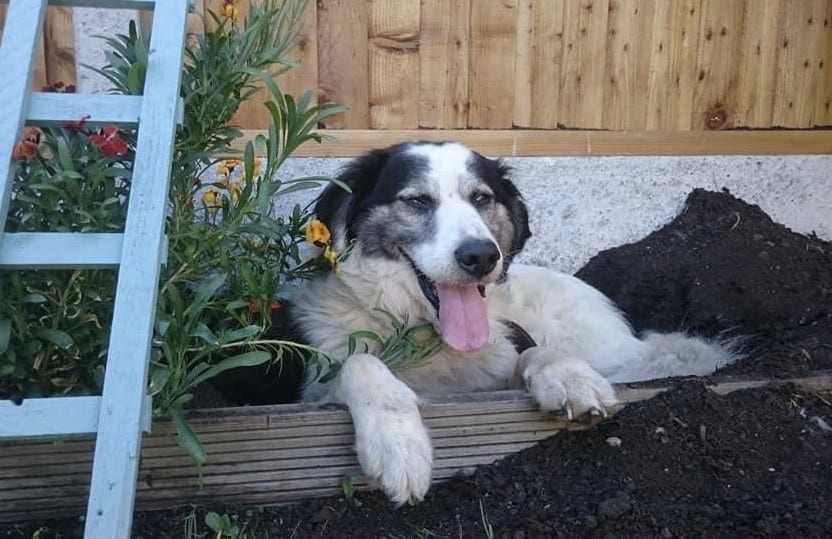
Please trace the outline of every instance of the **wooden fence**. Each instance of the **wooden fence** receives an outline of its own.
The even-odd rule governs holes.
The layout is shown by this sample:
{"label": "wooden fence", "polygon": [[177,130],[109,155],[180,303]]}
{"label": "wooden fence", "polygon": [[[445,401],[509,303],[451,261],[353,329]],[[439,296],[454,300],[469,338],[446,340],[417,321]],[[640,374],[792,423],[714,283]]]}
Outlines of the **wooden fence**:
{"label": "wooden fence", "polygon": [[[326,123],[329,128],[371,129],[552,128],[678,131],[746,127],[751,128],[832,126],[832,0],[320,0],[310,2],[298,58],[303,64],[286,84],[293,90],[317,88],[322,99],[348,105],[351,111]],[[241,113],[241,124],[247,128],[264,128],[264,117],[255,106]],[[206,0],[209,8],[221,0]]]}

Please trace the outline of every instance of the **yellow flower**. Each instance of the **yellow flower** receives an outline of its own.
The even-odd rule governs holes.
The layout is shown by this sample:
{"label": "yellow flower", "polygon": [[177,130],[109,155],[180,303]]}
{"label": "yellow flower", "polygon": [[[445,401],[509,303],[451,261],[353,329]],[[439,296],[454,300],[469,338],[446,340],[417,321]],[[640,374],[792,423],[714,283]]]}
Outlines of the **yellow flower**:
{"label": "yellow flower", "polygon": [[223,188],[228,189],[229,187],[229,180],[227,176],[220,176],[218,179],[217,183],[219,183]]}
{"label": "yellow flower", "polygon": [[202,193],[201,198],[202,202],[207,206],[212,207],[216,207],[220,205],[221,196],[219,191],[215,189],[207,189]]}
{"label": "yellow flower", "polygon": [[229,172],[229,170],[227,166],[223,164],[222,164],[218,166],[217,170],[217,174],[221,176],[227,176]]}
{"label": "yellow flower", "polygon": [[241,194],[243,190],[243,185],[239,182],[231,182],[227,187],[230,192],[232,201],[236,203],[238,201]]}
{"label": "yellow flower", "polygon": [[305,236],[306,242],[321,246],[329,243],[331,239],[331,235],[330,232],[326,226],[322,221],[316,219],[311,221],[310,221],[305,230]]}
{"label": "yellow flower", "polygon": [[235,21],[239,18],[239,0],[224,0],[222,5],[220,7],[220,15],[224,17],[229,18]]}
{"label": "yellow flower", "polygon": [[337,261],[338,263],[338,253],[328,245],[326,245],[323,250],[322,255],[324,259],[328,262],[333,269],[337,272],[338,270]]}

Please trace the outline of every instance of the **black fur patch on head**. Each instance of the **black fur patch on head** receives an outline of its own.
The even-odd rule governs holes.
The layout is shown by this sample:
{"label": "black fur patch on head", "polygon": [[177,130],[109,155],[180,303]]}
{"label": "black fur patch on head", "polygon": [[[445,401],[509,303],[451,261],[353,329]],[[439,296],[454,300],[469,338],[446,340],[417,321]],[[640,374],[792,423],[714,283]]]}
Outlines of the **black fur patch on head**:
{"label": "black fur patch on head", "polygon": [[427,164],[423,158],[405,152],[412,143],[403,143],[383,149],[374,150],[352,161],[342,170],[337,179],[351,189],[350,193],[334,183],[327,186],[317,201],[314,211],[318,219],[322,221],[332,230],[341,224],[345,227],[348,241],[356,237],[357,231],[366,217],[373,207],[390,204],[396,200],[397,195],[410,179],[425,172]]}
{"label": "black fur patch on head", "polygon": [[510,248],[504,254],[505,262],[504,271],[507,270],[514,256],[520,253],[531,236],[529,225],[527,208],[519,191],[510,179],[511,168],[499,159],[493,160],[474,152],[474,159],[471,165],[474,172],[480,178],[493,190],[496,202],[503,205],[507,210],[513,225],[513,235]]}

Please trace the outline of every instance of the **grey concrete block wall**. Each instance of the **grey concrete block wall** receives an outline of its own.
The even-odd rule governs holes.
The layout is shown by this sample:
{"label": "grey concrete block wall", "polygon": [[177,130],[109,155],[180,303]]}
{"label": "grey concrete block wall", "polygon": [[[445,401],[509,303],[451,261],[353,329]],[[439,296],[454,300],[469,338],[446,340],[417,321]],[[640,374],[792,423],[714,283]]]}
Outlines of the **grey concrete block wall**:
{"label": "grey concrete block wall", "polygon": [[[524,261],[573,272],[600,250],[638,240],[670,220],[681,210],[686,195],[696,186],[716,190],[726,188],[738,197],[758,205],[776,220],[801,233],[814,233],[832,241],[832,156],[715,156],[711,157],[593,157],[511,158],[506,161],[515,168],[514,177],[529,205],[534,235],[522,257]],[[79,63],[101,65],[103,58],[101,42],[91,36],[124,33],[135,12],[75,9],[76,50]],[[283,178],[317,175],[335,175],[345,159],[305,159],[291,159],[280,173]],[[82,92],[106,92],[107,82],[88,70],[79,69],[79,87]],[[296,202],[308,203],[314,193],[307,192],[302,195],[276,201],[277,207],[288,209]]]}

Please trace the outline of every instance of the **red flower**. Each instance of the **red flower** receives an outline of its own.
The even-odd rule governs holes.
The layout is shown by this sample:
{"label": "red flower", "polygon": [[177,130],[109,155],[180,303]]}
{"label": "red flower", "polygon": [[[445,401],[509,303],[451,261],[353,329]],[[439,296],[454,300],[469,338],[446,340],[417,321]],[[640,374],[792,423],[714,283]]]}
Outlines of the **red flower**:
{"label": "red flower", "polygon": [[108,126],[103,128],[96,134],[92,134],[88,136],[88,140],[99,149],[104,156],[113,157],[123,155],[127,152],[128,148],[127,143],[119,135],[119,128],[115,126]]}
{"label": "red flower", "polygon": [[62,127],[70,131],[81,131],[84,127],[87,121],[90,117],[90,115],[86,115],[79,120],[67,122]]}
{"label": "red flower", "polygon": [[42,92],[57,93],[75,93],[76,89],[75,85],[71,84],[66,84],[60,80],[55,82],[44,86],[41,89]]}

